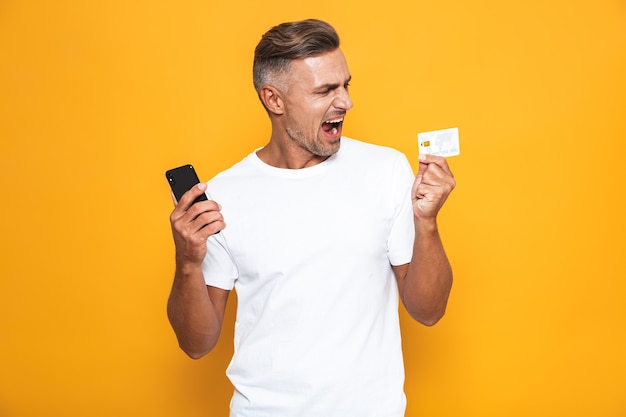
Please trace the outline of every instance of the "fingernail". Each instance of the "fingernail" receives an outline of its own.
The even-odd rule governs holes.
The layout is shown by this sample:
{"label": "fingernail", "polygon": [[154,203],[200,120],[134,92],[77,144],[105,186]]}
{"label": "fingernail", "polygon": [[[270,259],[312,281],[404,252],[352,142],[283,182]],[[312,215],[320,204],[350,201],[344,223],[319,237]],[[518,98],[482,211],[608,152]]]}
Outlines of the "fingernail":
{"label": "fingernail", "polygon": [[426,160],[426,155],[424,154],[419,154],[418,159],[418,160],[422,161]]}

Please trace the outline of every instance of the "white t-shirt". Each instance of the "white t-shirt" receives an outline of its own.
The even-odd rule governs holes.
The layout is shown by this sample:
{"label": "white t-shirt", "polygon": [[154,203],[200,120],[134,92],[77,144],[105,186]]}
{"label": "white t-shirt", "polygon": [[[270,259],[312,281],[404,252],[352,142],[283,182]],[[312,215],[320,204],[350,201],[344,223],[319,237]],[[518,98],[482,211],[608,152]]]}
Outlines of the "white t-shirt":
{"label": "white t-shirt", "polygon": [[207,285],[236,290],[238,301],[233,357],[226,373],[236,389],[231,404],[231,416],[244,417],[399,417],[404,415],[406,401],[403,389],[404,375],[399,324],[397,283],[390,265],[402,265],[411,261],[414,235],[410,190],[414,177],[406,156],[392,149],[343,138],[340,150],[321,164],[298,170],[282,169],[266,165],[253,153],[209,182],[207,193],[221,205],[227,228],[210,238],[203,271]]}

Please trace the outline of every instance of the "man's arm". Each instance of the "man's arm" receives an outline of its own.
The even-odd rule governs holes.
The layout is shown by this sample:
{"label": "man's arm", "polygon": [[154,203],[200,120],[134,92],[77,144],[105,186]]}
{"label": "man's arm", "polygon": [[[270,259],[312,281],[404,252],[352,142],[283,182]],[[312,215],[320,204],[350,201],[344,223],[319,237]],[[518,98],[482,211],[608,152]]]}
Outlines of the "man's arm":
{"label": "man's arm", "polygon": [[224,224],[219,205],[213,201],[204,201],[193,204],[194,199],[205,191],[206,185],[201,183],[191,189],[180,199],[170,217],[173,235],[176,248],[176,270],[173,284],[168,301],[167,309],[168,317],[177,337],[181,349],[192,358],[199,359],[213,349],[217,342],[221,329],[229,291],[205,285],[201,266],[207,251],[206,242],[211,235],[224,228]]}
{"label": "man's arm", "polygon": [[393,267],[397,280],[401,299],[408,312],[414,319],[427,326],[431,326],[438,322],[444,315],[453,280],[452,270],[443,246],[437,227],[436,216],[450,193],[456,184],[445,158],[420,154],[420,166],[412,190],[412,197],[414,217],[415,237],[412,260],[407,264]]}

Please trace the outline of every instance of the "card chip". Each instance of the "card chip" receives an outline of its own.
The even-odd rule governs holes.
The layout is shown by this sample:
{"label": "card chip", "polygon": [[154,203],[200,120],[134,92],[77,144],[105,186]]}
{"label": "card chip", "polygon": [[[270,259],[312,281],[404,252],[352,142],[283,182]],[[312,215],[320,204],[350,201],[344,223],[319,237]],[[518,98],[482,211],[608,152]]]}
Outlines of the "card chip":
{"label": "card chip", "polygon": [[444,129],[418,133],[417,137],[420,153],[422,153],[446,157],[460,155],[458,128],[450,128],[448,129]]}

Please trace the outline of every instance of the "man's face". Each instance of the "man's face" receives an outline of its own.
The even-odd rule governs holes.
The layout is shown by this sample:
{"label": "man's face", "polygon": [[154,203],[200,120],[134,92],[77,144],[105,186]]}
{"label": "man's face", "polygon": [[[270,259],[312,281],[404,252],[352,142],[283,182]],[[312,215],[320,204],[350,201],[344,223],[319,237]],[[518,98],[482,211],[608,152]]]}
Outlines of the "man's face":
{"label": "man's face", "polygon": [[339,150],[344,114],[354,106],[348,94],[348,85],[351,78],[345,58],[340,48],[322,55],[295,60],[291,62],[290,68],[286,76],[287,93],[282,95],[285,104],[284,125],[285,132],[295,145],[317,156],[330,156]]}

